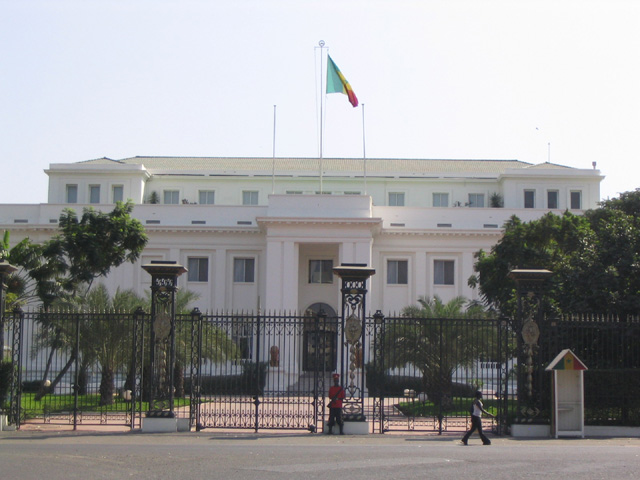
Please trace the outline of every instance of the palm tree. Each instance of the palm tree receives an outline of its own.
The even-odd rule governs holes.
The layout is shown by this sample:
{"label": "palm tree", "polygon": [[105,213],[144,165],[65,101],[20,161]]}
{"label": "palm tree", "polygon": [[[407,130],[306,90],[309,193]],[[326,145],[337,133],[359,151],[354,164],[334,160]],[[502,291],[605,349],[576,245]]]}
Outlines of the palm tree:
{"label": "palm tree", "polygon": [[[482,345],[468,337],[464,319],[483,318],[486,314],[480,305],[475,304],[467,305],[467,300],[463,297],[457,297],[445,303],[437,296],[432,298],[420,297],[418,301],[419,305],[409,306],[402,310],[402,317],[392,320],[385,326],[384,339],[385,356],[384,361],[385,368],[401,368],[410,364],[421,372],[424,391],[433,402],[445,409],[453,406],[452,399],[453,375],[458,366],[469,365],[482,356],[482,349],[490,348],[490,345]],[[481,338],[494,338],[491,334]]]}

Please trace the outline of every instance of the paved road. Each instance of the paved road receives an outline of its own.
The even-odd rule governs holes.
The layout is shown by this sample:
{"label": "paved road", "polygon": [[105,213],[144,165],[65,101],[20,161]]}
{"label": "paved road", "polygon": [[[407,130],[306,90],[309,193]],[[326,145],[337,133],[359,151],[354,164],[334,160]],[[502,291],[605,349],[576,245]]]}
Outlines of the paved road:
{"label": "paved road", "polygon": [[459,437],[380,435],[358,436],[334,436],[303,434],[270,434],[222,433],[204,431],[197,433],[177,434],[34,432],[0,432],[0,479],[7,479],[169,479],[175,478],[241,480],[248,479],[273,480],[304,479],[401,479],[484,480],[560,478],[564,480],[640,479],[640,439],[601,439],[517,440],[509,438],[493,438],[493,446],[483,447],[476,436],[467,447],[459,444]]}

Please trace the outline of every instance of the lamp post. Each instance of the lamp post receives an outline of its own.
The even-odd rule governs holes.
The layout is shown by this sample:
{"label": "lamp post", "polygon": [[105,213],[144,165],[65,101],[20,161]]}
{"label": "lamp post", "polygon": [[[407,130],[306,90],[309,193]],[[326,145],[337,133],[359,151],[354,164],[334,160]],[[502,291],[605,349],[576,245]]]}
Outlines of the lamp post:
{"label": "lamp post", "polygon": [[[333,269],[333,273],[342,279],[342,342],[341,369],[342,377],[347,383],[345,389],[346,397],[343,403],[344,421],[364,421],[364,367],[363,363],[365,347],[366,283],[368,278],[375,274],[375,269],[370,268],[363,264],[343,264]],[[356,381],[357,371],[360,367],[360,379]],[[345,366],[345,359],[349,360]]]}
{"label": "lamp post", "polygon": [[175,298],[177,290],[177,278],[188,270],[177,262],[165,261],[153,261],[148,264],[142,265],[142,268],[150,274],[152,278],[151,290],[152,294],[150,347],[150,367],[151,375],[149,399],[149,409],[146,416],[153,418],[174,418],[174,379],[175,355]]}

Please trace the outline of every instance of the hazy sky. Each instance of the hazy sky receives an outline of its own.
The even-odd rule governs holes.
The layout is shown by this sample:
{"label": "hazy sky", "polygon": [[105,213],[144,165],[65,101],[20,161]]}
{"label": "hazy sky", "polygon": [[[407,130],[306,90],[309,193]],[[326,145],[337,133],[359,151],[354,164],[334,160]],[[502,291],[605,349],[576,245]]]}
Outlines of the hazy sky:
{"label": "hazy sky", "polygon": [[[365,106],[366,157],[415,158],[514,159],[538,164],[549,159],[555,163],[590,169],[593,161],[606,177],[601,188],[603,199],[640,186],[640,1],[396,0],[120,0],[0,0],[0,160],[2,167],[1,203],[41,203],[47,199],[47,168],[50,163],[71,163],[105,156],[115,159],[137,156],[272,156],[274,105],[277,105],[275,155],[286,157],[318,157],[320,39]],[[324,157],[363,157],[363,110],[350,106],[345,95],[333,94],[326,97]]]}

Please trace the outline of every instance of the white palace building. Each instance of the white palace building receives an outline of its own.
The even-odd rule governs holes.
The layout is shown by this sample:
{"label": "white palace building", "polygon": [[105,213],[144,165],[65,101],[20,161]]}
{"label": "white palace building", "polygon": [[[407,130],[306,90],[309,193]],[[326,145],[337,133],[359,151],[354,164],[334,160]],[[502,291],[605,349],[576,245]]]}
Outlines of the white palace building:
{"label": "white palace building", "polygon": [[116,201],[130,199],[136,204],[133,214],[145,227],[150,240],[138,264],[118,267],[104,282],[109,289],[131,288],[141,294],[150,287],[150,277],[140,266],[154,260],[173,260],[189,269],[179,280],[180,287],[201,294],[196,304],[203,312],[226,310],[305,311],[322,305],[329,314],[340,309],[339,280],[332,275],[332,267],[345,263],[358,263],[373,267],[377,273],[369,280],[368,310],[390,313],[417,302],[418,297],[439,295],[445,301],[459,295],[475,300],[479,294],[466,284],[473,272],[474,254],[481,249],[488,250],[500,239],[504,222],[514,215],[527,222],[550,212],[579,211],[598,206],[602,176],[595,168],[577,169],[549,163],[533,164],[512,160],[366,159],[262,158],[135,157],[118,160],[103,158],[76,163],[50,165],[48,204],[0,205],[0,230],[10,230],[12,244],[27,236],[37,243],[55,234],[61,210],[70,207],[81,213],[85,206],[109,212]]}

